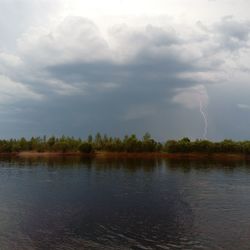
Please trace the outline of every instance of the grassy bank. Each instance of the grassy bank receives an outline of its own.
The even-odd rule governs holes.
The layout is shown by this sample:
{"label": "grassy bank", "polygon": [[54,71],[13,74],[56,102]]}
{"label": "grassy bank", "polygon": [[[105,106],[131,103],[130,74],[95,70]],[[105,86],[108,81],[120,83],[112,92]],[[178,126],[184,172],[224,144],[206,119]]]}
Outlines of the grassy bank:
{"label": "grassy bank", "polygon": [[177,153],[155,152],[114,152],[100,151],[88,153],[76,152],[44,152],[26,151],[21,152],[11,153],[0,153],[0,156],[12,156],[24,158],[41,157],[49,158],[58,157],[74,157],[107,158],[155,158],[178,159],[212,159],[225,160],[232,159],[230,160],[250,159],[250,155],[239,153],[201,153],[197,152],[187,153]]}

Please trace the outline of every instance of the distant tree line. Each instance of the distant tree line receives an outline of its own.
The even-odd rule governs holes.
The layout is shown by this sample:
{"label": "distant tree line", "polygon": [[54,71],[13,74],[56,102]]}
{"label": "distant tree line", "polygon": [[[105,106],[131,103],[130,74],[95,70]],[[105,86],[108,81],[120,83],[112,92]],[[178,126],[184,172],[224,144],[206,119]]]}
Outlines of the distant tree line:
{"label": "distant tree line", "polygon": [[249,154],[250,152],[250,141],[235,141],[227,139],[224,140],[219,142],[213,142],[206,140],[198,140],[192,141],[188,138],[186,137],[182,139],[177,141],[175,140],[170,140],[165,143],[164,148],[163,146],[165,152],[172,153],[191,153],[195,152],[199,153],[236,153]]}
{"label": "distant tree line", "polygon": [[250,141],[240,141],[224,140],[220,142],[213,142],[206,140],[198,140],[192,141],[186,137],[179,140],[169,140],[164,143],[155,141],[148,132],[139,140],[136,135],[133,134],[129,136],[127,135],[123,138],[111,137],[97,133],[95,137],[89,135],[87,139],[84,139],[64,136],[60,137],[50,136],[52,137],[33,137],[29,139],[22,138],[18,139],[0,140],[0,153],[8,153],[25,151],[46,152],[62,152],[60,153],[75,152],[90,153],[98,151],[119,152],[156,152],[179,153],[190,153],[194,152],[209,153],[237,153],[250,154]]}

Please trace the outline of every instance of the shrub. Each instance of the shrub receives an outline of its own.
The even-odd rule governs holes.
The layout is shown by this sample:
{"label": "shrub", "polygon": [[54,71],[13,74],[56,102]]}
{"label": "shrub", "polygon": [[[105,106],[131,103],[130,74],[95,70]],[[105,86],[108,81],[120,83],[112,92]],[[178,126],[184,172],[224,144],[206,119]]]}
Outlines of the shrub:
{"label": "shrub", "polygon": [[82,143],[81,143],[79,147],[79,151],[83,153],[91,153],[93,149],[92,144],[88,142],[84,142]]}

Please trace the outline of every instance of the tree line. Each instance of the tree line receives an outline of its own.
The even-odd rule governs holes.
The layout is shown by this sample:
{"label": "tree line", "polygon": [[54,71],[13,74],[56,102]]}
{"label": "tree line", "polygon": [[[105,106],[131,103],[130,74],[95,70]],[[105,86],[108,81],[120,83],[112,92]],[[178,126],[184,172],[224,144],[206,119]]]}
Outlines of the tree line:
{"label": "tree line", "polygon": [[206,140],[196,140],[192,141],[186,137],[179,140],[169,140],[165,142],[159,142],[153,139],[149,133],[147,133],[140,139],[134,134],[124,136],[122,139],[118,137],[111,137],[97,133],[94,137],[90,135],[85,139],[64,136],[58,137],[53,136],[49,137],[33,137],[29,139],[22,138],[18,139],[0,140],[0,153],[11,153],[24,151],[47,152],[62,152],[60,153],[75,152],[90,153],[98,151],[119,152],[156,152],[179,153],[190,153],[194,152],[207,153],[237,153],[250,154],[250,141],[235,141],[226,139],[220,142],[214,142]]}

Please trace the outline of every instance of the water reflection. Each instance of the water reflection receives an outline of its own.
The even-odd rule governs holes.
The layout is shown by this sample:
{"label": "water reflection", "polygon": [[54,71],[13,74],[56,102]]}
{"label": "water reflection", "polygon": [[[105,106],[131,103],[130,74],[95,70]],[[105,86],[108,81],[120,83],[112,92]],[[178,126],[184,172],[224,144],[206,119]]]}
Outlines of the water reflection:
{"label": "water reflection", "polygon": [[250,167],[250,160],[244,159],[220,159],[216,160],[212,159],[182,159],[150,158],[137,157],[131,158],[122,157],[112,158],[99,158],[75,156],[63,156],[41,157],[25,157],[1,156],[0,161],[1,165],[8,164],[8,166],[14,165],[22,167],[22,166],[29,167],[37,167],[37,165],[49,167],[57,167],[61,168],[64,167],[68,168],[81,167],[84,163],[84,166],[95,166],[99,165],[103,170],[103,167],[112,168],[134,168],[133,170],[140,168],[144,168],[145,172],[150,169],[153,171],[156,167],[160,167],[164,164],[171,168],[176,168],[178,169],[183,168],[183,170],[188,169],[197,168],[195,169],[228,168],[233,168],[242,167],[246,168]]}
{"label": "water reflection", "polygon": [[76,157],[32,158],[7,158],[0,158],[0,241],[1,249],[222,249],[236,249],[236,245],[243,249],[250,249],[248,239],[250,224],[249,212],[250,206],[250,173],[249,163],[245,161],[206,161],[132,158],[112,159],[96,159]]}

